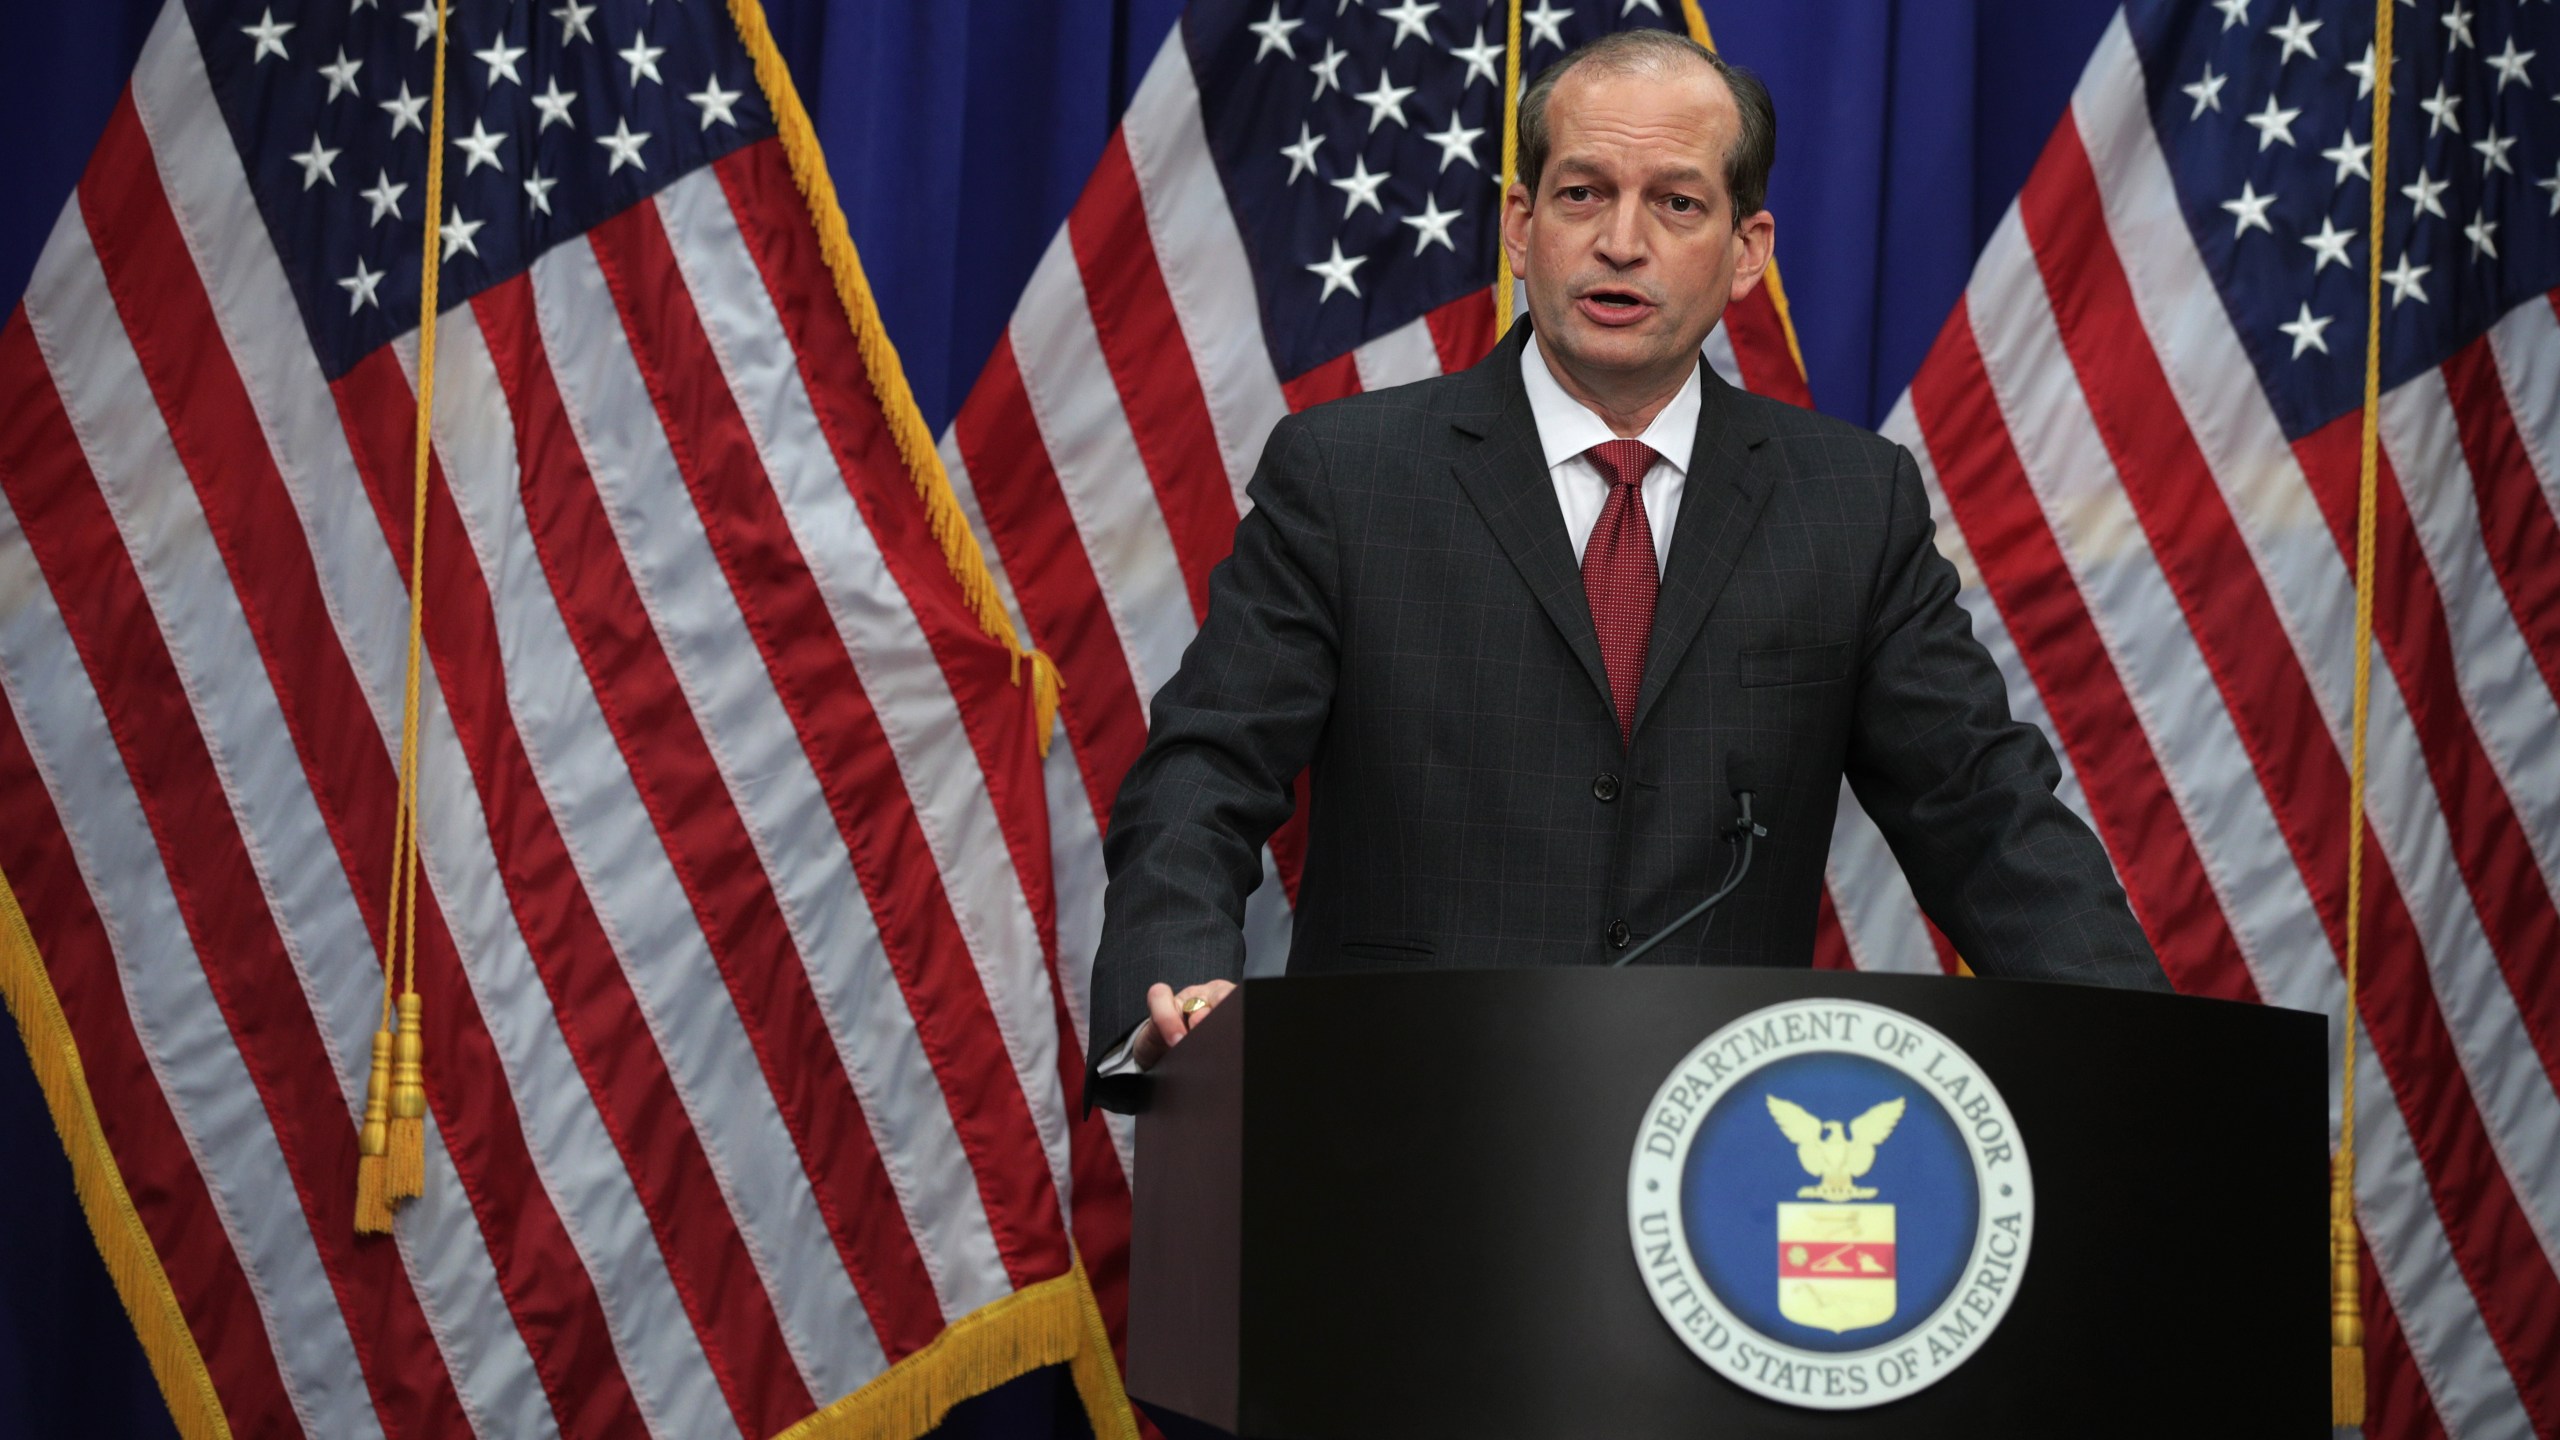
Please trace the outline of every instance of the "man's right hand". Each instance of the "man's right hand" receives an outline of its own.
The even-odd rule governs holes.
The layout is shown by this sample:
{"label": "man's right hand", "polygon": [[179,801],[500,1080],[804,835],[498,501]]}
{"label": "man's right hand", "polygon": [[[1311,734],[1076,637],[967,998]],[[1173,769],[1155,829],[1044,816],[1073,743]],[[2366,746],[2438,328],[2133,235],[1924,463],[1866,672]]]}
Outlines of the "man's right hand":
{"label": "man's right hand", "polygon": [[1131,1058],[1141,1070],[1150,1069],[1209,1013],[1210,1009],[1236,990],[1233,982],[1217,980],[1176,990],[1164,983],[1156,983],[1147,992],[1150,1019],[1139,1028],[1132,1040]]}

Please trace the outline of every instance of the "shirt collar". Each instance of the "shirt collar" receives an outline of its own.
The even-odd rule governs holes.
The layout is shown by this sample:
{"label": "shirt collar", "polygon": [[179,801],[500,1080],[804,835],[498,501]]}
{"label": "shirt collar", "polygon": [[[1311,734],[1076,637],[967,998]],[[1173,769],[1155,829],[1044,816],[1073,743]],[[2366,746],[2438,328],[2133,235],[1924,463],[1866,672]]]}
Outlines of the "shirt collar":
{"label": "shirt collar", "polygon": [[[1600,444],[1619,438],[1603,419],[1566,393],[1544,361],[1537,337],[1532,332],[1521,352],[1522,377],[1547,466],[1550,470]],[[1686,382],[1638,438],[1684,476],[1696,438],[1702,406],[1702,379],[1694,367]]]}

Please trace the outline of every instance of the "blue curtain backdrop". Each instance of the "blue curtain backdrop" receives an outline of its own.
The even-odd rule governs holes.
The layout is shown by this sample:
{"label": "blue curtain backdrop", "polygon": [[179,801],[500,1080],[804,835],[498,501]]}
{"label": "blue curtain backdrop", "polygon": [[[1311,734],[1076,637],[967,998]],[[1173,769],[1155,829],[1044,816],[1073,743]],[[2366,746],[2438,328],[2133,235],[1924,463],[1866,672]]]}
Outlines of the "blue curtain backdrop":
{"label": "blue curtain backdrop", "polygon": [[[1720,49],[1767,79],[1781,116],[1779,162],[1771,187],[1781,264],[1818,406],[1864,424],[1879,421],[1910,379],[1959,293],[1979,247],[2023,181],[2114,5],[2112,0],[1794,0],[1784,5],[1704,0]],[[938,432],[965,397],[1043,248],[1067,214],[1130,94],[1180,13],[1176,0],[767,0],[766,10],[816,124],[887,323],[927,419]],[[81,1218],[66,1163],[21,1048],[0,1040],[0,1390],[0,1435],[162,1436],[173,1432]],[[0,300],[11,309],[122,88],[160,0],[0,1]],[[961,1407],[940,1432],[949,1440],[1083,1434],[1073,1393],[1060,1372],[1040,1372]]]}

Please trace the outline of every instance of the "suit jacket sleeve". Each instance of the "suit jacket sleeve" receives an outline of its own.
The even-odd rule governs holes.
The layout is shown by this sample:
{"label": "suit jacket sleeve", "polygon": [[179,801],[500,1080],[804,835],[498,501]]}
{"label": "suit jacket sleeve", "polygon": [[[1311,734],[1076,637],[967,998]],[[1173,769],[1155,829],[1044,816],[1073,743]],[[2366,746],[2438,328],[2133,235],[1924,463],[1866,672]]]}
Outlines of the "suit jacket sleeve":
{"label": "suit jacket sleeve", "polygon": [[1957,601],[1958,576],[1936,546],[1924,492],[1910,454],[1897,448],[1888,525],[1845,769],[1860,803],[1881,828],[1929,915],[1978,973],[2160,990],[2170,987],[2095,835],[2053,794],[2061,771],[2041,731],[2009,716],[2006,685]]}
{"label": "suit jacket sleeve", "polygon": [[[1242,976],[1244,904],[1262,878],[1261,846],[1293,809],[1293,783],[1312,757],[1330,709],[1336,670],[1338,576],[1319,447],[1303,417],[1289,417],[1275,428],[1248,492],[1255,506],[1238,527],[1233,552],[1212,574],[1207,615],[1177,670],[1152,701],[1148,744],[1121,784],[1104,850],[1108,874],[1103,929],[1092,976],[1089,1053],[1106,1053],[1146,1018],[1145,992],[1156,981],[1176,987]],[[1107,1080],[1097,1102],[1118,1107]]]}

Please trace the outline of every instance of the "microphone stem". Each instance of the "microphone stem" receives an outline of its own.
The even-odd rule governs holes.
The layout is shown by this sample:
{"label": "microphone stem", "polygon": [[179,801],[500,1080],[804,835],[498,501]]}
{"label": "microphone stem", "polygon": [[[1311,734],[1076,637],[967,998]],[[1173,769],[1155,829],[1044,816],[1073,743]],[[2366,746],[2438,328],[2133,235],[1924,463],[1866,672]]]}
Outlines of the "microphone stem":
{"label": "microphone stem", "polygon": [[[1743,862],[1738,844],[1734,854],[1729,860],[1726,875],[1720,878],[1718,889],[1729,888],[1741,877]],[[1701,943],[1711,934],[1717,912],[1710,911],[1700,925]]]}
{"label": "microphone stem", "polygon": [[1676,919],[1669,925],[1612,962],[1617,968],[1629,965],[1710,911],[1734,891],[1747,876],[1753,855],[1755,839],[1761,828],[1746,819],[1739,827],[1741,848],[1739,867],[1728,882]]}

